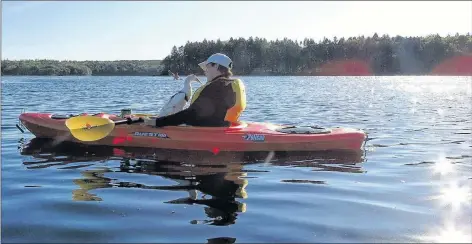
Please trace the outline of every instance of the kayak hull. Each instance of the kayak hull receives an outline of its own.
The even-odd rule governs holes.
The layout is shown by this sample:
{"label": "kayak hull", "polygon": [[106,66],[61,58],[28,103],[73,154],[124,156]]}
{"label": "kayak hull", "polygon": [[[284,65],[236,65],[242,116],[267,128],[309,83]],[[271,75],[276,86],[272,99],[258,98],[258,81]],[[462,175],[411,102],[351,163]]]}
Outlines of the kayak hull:
{"label": "kayak hull", "polygon": [[[73,137],[65,124],[67,118],[55,117],[50,113],[24,113],[19,116],[20,123],[38,138],[50,138],[60,141],[69,141],[92,145],[98,145],[171,149],[188,150],[200,150],[216,152],[223,151],[313,151],[336,150],[358,150],[362,148],[367,135],[362,131],[348,128],[331,128],[329,133],[309,134],[300,134],[286,133],[278,131],[284,126],[268,123],[244,122],[228,127],[169,126],[159,128],[148,126],[143,123],[125,124],[116,125],[113,131],[105,138],[95,141],[80,141]],[[101,113],[93,115],[115,121],[124,119],[110,114]]]}

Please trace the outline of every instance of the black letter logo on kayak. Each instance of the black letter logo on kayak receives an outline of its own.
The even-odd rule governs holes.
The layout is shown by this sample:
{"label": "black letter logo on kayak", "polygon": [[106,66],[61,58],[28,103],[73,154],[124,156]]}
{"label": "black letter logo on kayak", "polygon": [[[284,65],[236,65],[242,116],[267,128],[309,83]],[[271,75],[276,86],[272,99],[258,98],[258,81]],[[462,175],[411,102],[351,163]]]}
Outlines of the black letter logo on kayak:
{"label": "black letter logo on kayak", "polygon": [[247,134],[243,136],[243,139],[249,141],[260,142],[264,142],[265,140],[265,136],[262,134]]}
{"label": "black letter logo on kayak", "polygon": [[169,138],[167,134],[163,133],[147,132],[136,132],[135,131],[134,136],[138,136],[153,137],[165,138]]}

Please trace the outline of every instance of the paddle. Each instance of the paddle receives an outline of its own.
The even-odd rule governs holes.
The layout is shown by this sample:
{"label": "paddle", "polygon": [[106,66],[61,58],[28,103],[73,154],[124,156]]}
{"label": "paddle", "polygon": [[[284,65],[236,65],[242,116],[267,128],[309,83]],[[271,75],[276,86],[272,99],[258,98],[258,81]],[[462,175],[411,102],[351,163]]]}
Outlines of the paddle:
{"label": "paddle", "polygon": [[107,118],[102,118],[94,116],[78,116],[66,120],[65,124],[75,138],[82,141],[94,141],[99,140],[105,137],[113,131],[115,125],[137,123],[145,121],[141,118],[127,118],[126,120],[114,121]]}

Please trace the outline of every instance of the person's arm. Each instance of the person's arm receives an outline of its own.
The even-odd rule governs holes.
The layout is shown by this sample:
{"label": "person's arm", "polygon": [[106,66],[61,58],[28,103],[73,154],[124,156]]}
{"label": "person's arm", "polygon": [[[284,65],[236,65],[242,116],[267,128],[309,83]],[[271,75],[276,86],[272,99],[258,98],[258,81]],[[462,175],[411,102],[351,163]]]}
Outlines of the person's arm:
{"label": "person's arm", "polygon": [[195,118],[196,114],[196,112],[194,108],[190,106],[188,108],[171,115],[166,116],[157,118],[155,122],[155,126],[157,127],[170,126],[176,126],[185,123],[191,119]]}

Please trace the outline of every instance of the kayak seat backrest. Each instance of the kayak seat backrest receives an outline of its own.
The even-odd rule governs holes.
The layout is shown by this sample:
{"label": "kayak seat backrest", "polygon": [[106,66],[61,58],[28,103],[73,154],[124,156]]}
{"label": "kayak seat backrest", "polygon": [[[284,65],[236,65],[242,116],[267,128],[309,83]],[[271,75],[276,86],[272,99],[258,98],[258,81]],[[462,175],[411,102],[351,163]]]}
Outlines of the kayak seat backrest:
{"label": "kayak seat backrest", "polygon": [[240,80],[236,79],[231,82],[233,92],[235,93],[235,102],[233,106],[234,107],[229,108],[227,112],[224,120],[233,123],[237,123],[239,122],[239,118],[242,112],[245,110],[246,106],[246,95],[244,83]]}
{"label": "kayak seat backrest", "polygon": [[205,128],[218,128],[223,129],[226,131],[235,131],[240,130],[248,126],[249,125],[245,122],[241,121],[236,121],[238,122],[233,122],[227,127],[210,127],[194,126],[183,124],[177,126],[180,127],[188,127]]}
{"label": "kayak seat backrest", "polygon": [[225,132],[226,131],[237,131],[242,129],[248,126],[248,124],[242,121],[238,121],[236,122],[231,122],[230,126],[226,128]]}

